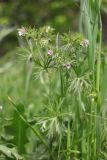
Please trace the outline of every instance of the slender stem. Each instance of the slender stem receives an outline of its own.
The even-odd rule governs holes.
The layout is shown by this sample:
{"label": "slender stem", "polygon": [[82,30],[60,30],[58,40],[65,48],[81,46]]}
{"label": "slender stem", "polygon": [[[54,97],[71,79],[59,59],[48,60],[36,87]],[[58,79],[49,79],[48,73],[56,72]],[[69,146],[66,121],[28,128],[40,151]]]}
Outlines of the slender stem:
{"label": "slender stem", "polygon": [[[95,108],[95,113],[97,114],[99,107],[101,107],[101,104],[99,104],[100,94],[99,95],[100,91],[100,77],[101,73],[100,75],[101,71],[101,54],[102,40],[102,28],[101,15],[100,10],[101,4],[100,0],[99,0],[97,6],[98,4],[98,21],[99,25],[98,23],[99,27],[98,25],[99,29],[98,27],[99,34],[99,38],[98,36],[99,40],[99,45],[98,43],[99,47],[99,48],[97,56],[97,64],[96,68],[97,66],[96,71],[96,90],[98,95],[97,96],[97,108]],[[96,136],[97,138],[97,133],[96,128],[97,130],[97,124],[99,120],[98,121],[97,117],[95,117],[94,125],[95,131],[95,136],[94,140],[95,138],[94,147],[94,159],[97,159],[97,139]]]}
{"label": "slender stem", "polygon": [[70,121],[68,121],[68,125],[67,138],[67,160],[70,160],[70,150],[69,152],[71,144],[70,135]]}
{"label": "slender stem", "polygon": [[102,30],[100,30],[100,36],[99,45],[99,49],[97,59],[97,69],[96,82],[96,89],[98,93],[100,90],[100,75],[101,61],[101,49],[102,35]]}

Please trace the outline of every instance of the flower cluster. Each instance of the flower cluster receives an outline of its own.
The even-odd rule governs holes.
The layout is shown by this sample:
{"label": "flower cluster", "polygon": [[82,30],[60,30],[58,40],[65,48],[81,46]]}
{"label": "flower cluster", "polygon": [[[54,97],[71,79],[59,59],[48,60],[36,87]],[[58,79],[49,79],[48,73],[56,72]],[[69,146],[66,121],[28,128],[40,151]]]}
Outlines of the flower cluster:
{"label": "flower cluster", "polygon": [[[89,45],[89,40],[83,37],[83,35],[77,34],[65,34],[64,36],[58,35],[55,39],[54,33],[54,29],[49,26],[45,26],[38,29],[27,28],[21,27],[18,31],[19,36],[26,36],[27,42],[29,43],[30,49],[31,50],[32,50],[34,60],[41,68],[41,66],[46,69],[49,68],[59,68],[61,67],[66,69],[70,71],[71,68],[80,67],[79,65],[79,61],[80,63],[85,60],[84,59],[85,54],[83,54],[87,52],[87,49]],[[35,54],[36,52],[37,54],[39,50],[40,56]],[[57,45],[56,44],[56,39],[57,41]],[[58,47],[57,47],[58,44],[60,46]],[[79,53],[83,53],[81,54],[77,54]],[[30,59],[29,57],[28,55],[28,59]],[[46,56],[43,55],[46,54]],[[38,57],[38,58],[36,57],[37,55]],[[37,62],[38,60],[39,62],[39,63]],[[32,60],[32,55],[31,58]],[[35,46],[36,44],[36,48]],[[48,51],[47,49],[48,47]]]}

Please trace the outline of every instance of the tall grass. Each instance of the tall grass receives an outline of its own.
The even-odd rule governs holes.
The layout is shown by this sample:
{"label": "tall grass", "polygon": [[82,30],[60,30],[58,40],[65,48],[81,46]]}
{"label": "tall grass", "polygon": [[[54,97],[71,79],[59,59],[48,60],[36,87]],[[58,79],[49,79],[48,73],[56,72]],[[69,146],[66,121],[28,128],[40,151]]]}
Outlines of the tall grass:
{"label": "tall grass", "polygon": [[[91,134],[91,135],[90,139],[86,142],[88,147],[87,159],[102,159],[102,156],[105,160],[107,155],[102,151],[102,146],[103,140],[102,131],[105,132],[106,128],[106,126],[104,126],[104,121],[101,120],[105,118],[101,116],[104,114],[105,110],[103,106],[104,106],[104,98],[102,101],[102,89],[105,86],[105,91],[106,89],[105,82],[103,81],[104,77],[106,77],[106,72],[104,76],[103,67],[102,69],[104,61],[102,61],[102,30],[101,11],[101,0],[96,1],[86,0],[88,1],[83,1],[81,0],[81,8],[80,27],[80,31],[86,35],[90,42],[90,44],[88,54],[88,62],[90,70],[92,70],[93,74],[92,78],[93,86],[93,91],[95,95],[96,96],[92,98],[92,102],[90,104],[90,111],[88,114],[90,115],[89,124],[89,130]],[[91,150],[90,148],[91,146]]]}

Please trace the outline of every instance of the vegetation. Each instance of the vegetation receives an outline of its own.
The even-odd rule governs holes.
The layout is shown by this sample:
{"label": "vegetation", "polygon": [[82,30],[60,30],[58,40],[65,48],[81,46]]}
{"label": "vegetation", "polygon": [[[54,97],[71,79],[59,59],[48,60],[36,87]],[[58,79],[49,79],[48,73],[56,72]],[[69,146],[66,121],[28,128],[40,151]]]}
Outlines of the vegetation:
{"label": "vegetation", "polygon": [[[102,33],[102,23],[101,16],[102,0],[89,0],[85,1],[81,0],[80,5],[80,12],[79,33],[75,33],[70,31],[65,33],[57,33],[55,29],[47,25],[43,27],[22,27],[17,30],[18,32],[19,46],[16,50],[17,54],[15,55],[8,62],[8,55],[3,58],[1,62],[0,75],[0,104],[1,102],[0,111],[0,158],[4,160],[6,159],[27,160],[75,160],[107,160],[107,133],[106,135],[107,126],[106,122],[107,120],[106,116],[107,112],[106,107],[107,95],[106,88],[107,74],[106,72],[107,68],[106,55],[103,48]],[[12,31],[10,29],[5,35]]]}

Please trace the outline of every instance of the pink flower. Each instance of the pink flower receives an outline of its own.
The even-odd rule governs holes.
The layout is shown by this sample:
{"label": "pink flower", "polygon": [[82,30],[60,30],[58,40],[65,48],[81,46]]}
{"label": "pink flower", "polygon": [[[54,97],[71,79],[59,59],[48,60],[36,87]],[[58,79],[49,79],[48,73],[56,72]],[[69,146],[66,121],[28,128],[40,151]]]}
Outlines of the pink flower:
{"label": "pink flower", "polygon": [[53,55],[53,51],[52,50],[48,50],[48,55],[51,55],[49,56]]}

